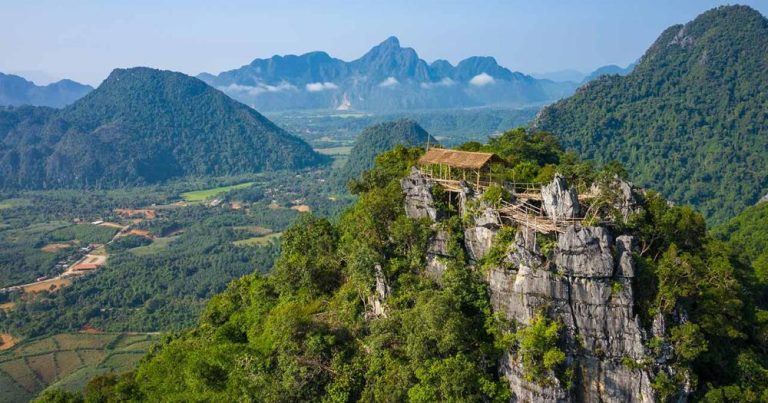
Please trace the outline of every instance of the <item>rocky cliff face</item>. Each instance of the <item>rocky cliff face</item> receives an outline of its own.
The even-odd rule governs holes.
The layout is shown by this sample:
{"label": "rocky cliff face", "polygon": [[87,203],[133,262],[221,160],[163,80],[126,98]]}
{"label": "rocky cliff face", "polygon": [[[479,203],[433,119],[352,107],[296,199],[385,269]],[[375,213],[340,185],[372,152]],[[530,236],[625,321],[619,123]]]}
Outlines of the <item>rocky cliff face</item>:
{"label": "rocky cliff face", "polygon": [[[632,256],[633,238],[628,236],[613,236],[607,228],[574,225],[558,236],[549,235],[547,251],[542,251],[536,238],[546,236],[523,228],[518,229],[513,243],[508,248],[504,267],[491,267],[487,274],[493,308],[508,319],[525,327],[539,311],[563,324],[565,361],[575,372],[570,390],[552,374],[546,386],[526,381],[522,364],[513,351],[506,353],[501,362],[502,374],[508,379],[515,401],[539,401],[566,402],[570,401],[653,402],[656,394],[651,387],[653,373],[634,364],[650,359],[645,343],[649,337],[633,311],[634,299],[632,280],[636,271]],[[478,261],[491,247],[495,235],[502,223],[493,210],[481,208],[469,222],[464,233],[465,248],[471,261]],[[406,210],[411,217],[438,216],[440,212],[430,213],[432,208],[423,195],[430,192],[417,188],[433,186],[415,172],[402,182],[406,197]],[[550,197],[544,201],[557,216],[572,217],[578,212],[578,199],[572,196],[564,182],[556,180],[544,189]],[[439,249],[440,234],[433,237],[434,243],[430,253]],[[463,211],[465,199],[473,199],[472,193],[464,192],[461,196]],[[655,370],[668,370],[658,363]]]}

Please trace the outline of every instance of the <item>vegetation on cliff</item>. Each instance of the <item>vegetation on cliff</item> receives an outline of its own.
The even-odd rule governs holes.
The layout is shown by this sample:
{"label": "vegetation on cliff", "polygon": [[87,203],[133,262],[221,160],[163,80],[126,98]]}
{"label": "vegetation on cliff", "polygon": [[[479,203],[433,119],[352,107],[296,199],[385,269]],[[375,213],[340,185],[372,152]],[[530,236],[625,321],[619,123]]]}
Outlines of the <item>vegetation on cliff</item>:
{"label": "vegetation on cliff", "polygon": [[[470,266],[464,248],[462,221],[456,215],[439,224],[448,234],[449,259],[440,284],[424,274],[427,251],[434,229],[430,220],[405,217],[400,182],[423,150],[398,147],[377,157],[376,166],[350,185],[360,198],[336,223],[310,216],[284,233],[281,253],[271,275],[251,274],[231,283],[227,290],[210,301],[197,327],[166,338],[132,373],[95,378],[84,393],[87,401],[145,400],[235,400],[244,396],[257,401],[508,401],[510,392],[504,379],[500,379],[498,361],[505,351],[520,355],[531,382],[545,382],[550,371],[570,379],[559,341],[560,324],[539,316],[528,326],[507,321],[493,314],[482,272]],[[611,231],[635,235],[638,242],[637,311],[647,329],[655,318],[664,318],[669,332],[648,342],[655,355],[650,361],[631,364],[648,368],[657,375],[653,385],[662,400],[673,399],[688,381],[697,397],[719,402],[728,399],[755,401],[766,398],[765,336],[767,329],[753,273],[724,242],[708,238],[703,217],[689,208],[671,206],[655,192],[640,195],[640,209],[627,220],[616,217]],[[557,171],[566,172],[576,183],[612,180],[620,170],[613,164],[599,170],[562,151],[552,135],[513,130],[486,145],[469,143],[462,148],[495,151],[511,164],[500,176],[523,172],[530,178],[543,178]],[[663,356],[677,370],[672,374],[654,369],[656,360]],[[78,395],[50,392],[42,400],[83,399]]]}

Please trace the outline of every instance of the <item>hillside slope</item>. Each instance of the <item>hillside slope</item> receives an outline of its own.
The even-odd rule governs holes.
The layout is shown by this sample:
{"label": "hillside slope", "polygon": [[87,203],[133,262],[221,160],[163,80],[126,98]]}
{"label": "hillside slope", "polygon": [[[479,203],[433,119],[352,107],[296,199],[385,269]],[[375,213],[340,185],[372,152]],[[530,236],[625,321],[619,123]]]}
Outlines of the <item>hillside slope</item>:
{"label": "hillside slope", "polygon": [[71,104],[93,90],[91,86],[81,84],[71,80],[63,80],[43,86],[39,86],[32,82],[18,76],[0,73],[0,106],[18,106],[25,105],[38,106],[61,107]]}
{"label": "hillside slope", "polygon": [[344,181],[358,177],[365,171],[373,167],[375,156],[400,144],[407,147],[418,146],[424,147],[429,142],[435,146],[438,142],[415,121],[408,119],[401,119],[395,121],[385,122],[371,126],[363,130],[357,138],[346,163],[339,173],[339,177]]}
{"label": "hillside slope", "polygon": [[756,202],[768,189],[768,57],[768,19],[747,6],[726,6],[705,12],[690,23],[668,27],[648,50],[631,73],[625,77],[605,76],[580,88],[575,95],[544,109],[533,123],[536,128],[558,134],[564,145],[600,162],[616,159],[624,164],[635,182],[659,190],[676,203],[693,203],[713,223],[721,222]]}
{"label": "hillside slope", "polygon": [[10,188],[91,187],[151,183],[186,175],[227,175],[268,170],[300,168],[324,163],[325,159],[316,153],[303,141],[289,134],[252,109],[233,100],[199,80],[179,73],[143,68],[114,70],[100,87],[72,105],[59,111],[27,107],[4,109],[0,114],[0,187]]}

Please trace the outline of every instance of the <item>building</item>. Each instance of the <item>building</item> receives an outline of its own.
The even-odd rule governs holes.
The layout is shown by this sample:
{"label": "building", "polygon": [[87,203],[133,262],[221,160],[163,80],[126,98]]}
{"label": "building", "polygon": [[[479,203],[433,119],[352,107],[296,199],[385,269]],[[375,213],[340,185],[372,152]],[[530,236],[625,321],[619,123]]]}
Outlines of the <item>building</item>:
{"label": "building", "polygon": [[493,181],[493,168],[494,164],[505,165],[505,161],[495,154],[491,153],[461,151],[448,149],[430,148],[418,161],[421,172],[441,182],[465,181],[479,188],[489,186]]}

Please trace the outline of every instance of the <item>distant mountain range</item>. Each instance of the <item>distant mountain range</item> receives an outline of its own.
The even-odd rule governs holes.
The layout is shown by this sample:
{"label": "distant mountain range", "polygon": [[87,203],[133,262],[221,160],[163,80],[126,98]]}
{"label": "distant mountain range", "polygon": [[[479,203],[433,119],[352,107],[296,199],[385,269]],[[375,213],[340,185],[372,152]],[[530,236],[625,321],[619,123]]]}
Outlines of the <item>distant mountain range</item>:
{"label": "distant mountain range", "polygon": [[420,58],[414,49],[401,47],[397,37],[390,37],[358,59],[348,62],[332,57],[324,52],[312,52],[301,55],[275,56],[268,59],[256,59],[248,65],[216,75],[204,73],[198,77],[236,99],[260,110],[323,109],[381,111],[488,106],[519,106],[548,103],[571,94],[577,87],[576,83],[558,83],[548,80],[541,80],[500,66],[493,57],[471,57],[460,62],[455,66],[444,60],[437,60],[430,64]]}
{"label": "distant mountain range", "polygon": [[93,87],[81,84],[71,80],[63,80],[43,86],[39,86],[32,82],[18,76],[14,75],[0,73],[0,106],[12,106],[29,105],[38,106],[61,107],[68,105],[92,91]]}
{"label": "distant mountain range", "polygon": [[535,128],[555,133],[565,145],[576,150],[584,157],[603,162],[618,160],[626,166],[632,179],[642,185],[658,189],[674,202],[694,204],[713,223],[723,222],[768,193],[768,31],[768,19],[747,6],[726,6],[707,11],[686,25],[675,25],[664,31],[628,76],[603,76],[584,85],[571,97],[544,108],[534,123]]}
{"label": "distant mountain range", "polygon": [[228,97],[199,80],[180,73],[143,68],[115,69],[98,88],[70,106],[60,110],[44,107],[14,107],[0,108],[0,188],[103,187],[150,183],[187,175],[229,175],[266,170],[292,169],[327,163],[327,158],[316,153],[302,140],[289,134],[252,109]]}

